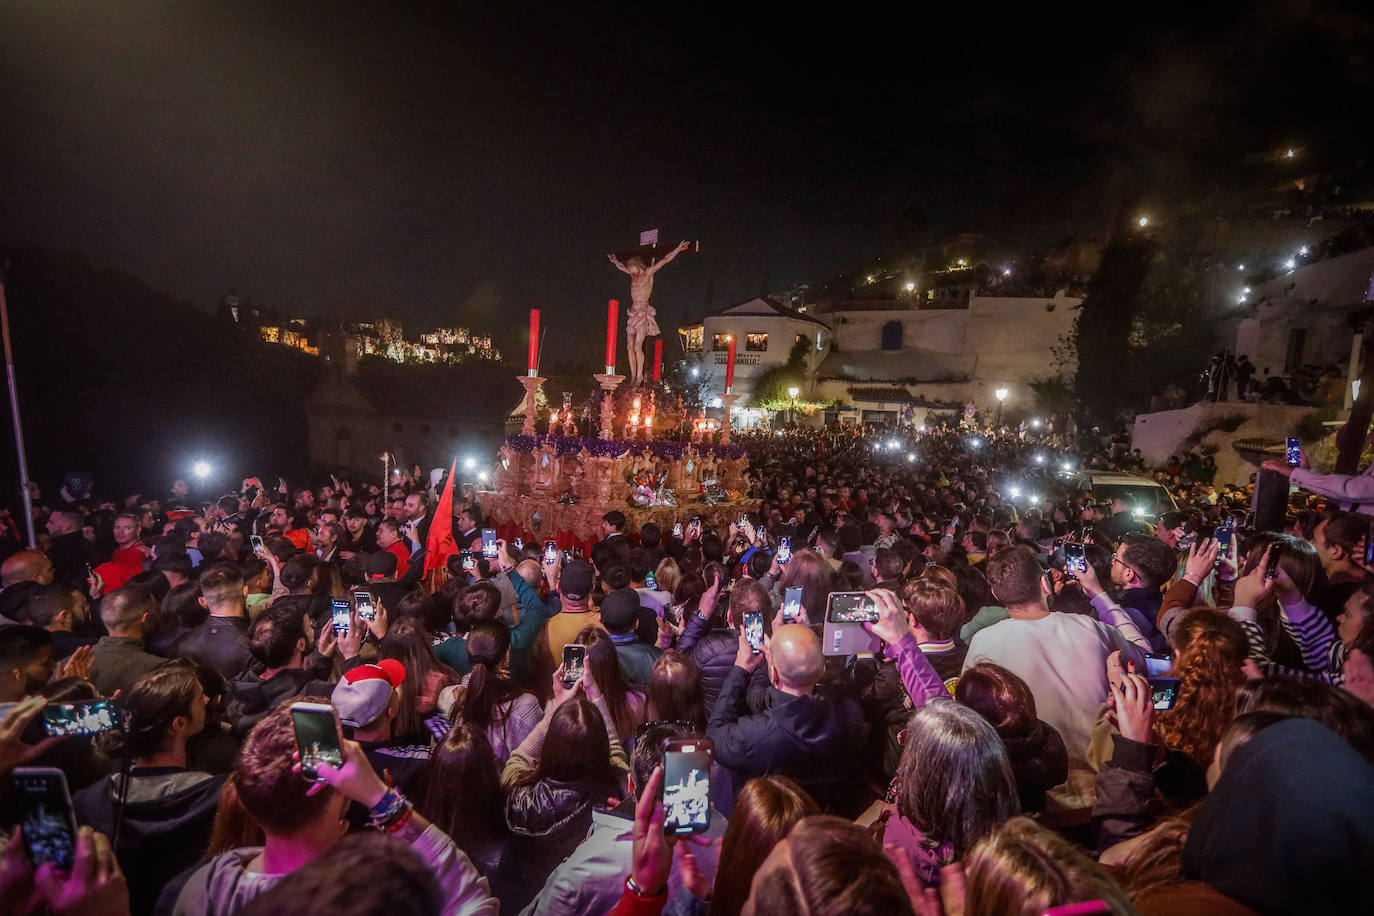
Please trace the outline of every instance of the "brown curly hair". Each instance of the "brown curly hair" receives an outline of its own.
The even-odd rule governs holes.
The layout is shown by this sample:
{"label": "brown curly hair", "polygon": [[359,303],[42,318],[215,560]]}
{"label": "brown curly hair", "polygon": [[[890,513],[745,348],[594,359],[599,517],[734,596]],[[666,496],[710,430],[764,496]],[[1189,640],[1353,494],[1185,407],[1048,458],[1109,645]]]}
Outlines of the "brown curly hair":
{"label": "brown curly hair", "polygon": [[1236,691],[1245,681],[1241,666],[1248,653],[1248,643],[1243,628],[1226,614],[1212,607],[1197,607],[1188,611],[1178,623],[1172,635],[1176,653],[1173,675],[1182,680],[1175,708],[1155,714],[1155,729],[1165,746],[1183,751],[1204,767],[1211,763],[1216,745],[1234,716]]}

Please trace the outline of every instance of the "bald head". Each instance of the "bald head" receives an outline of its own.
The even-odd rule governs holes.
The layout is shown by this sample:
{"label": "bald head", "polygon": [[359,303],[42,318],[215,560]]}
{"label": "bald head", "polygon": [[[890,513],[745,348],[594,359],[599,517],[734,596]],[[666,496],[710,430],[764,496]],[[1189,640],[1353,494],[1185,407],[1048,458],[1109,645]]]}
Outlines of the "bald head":
{"label": "bald head", "polygon": [[51,561],[44,554],[31,550],[24,550],[13,554],[0,565],[0,584],[6,587],[25,581],[32,581],[45,585],[52,582],[54,573]]}
{"label": "bald head", "polygon": [[797,624],[788,624],[774,629],[770,645],[770,662],[775,683],[781,688],[796,692],[809,693],[813,690],[823,671],[824,661],[820,640],[810,628]]}
{"label": "bald head", "polygon": [[519,576],[525,580],[532,587],[537,587],[543,576],[539,562],[531,559],[526,559],[517,564],[515,570]]}

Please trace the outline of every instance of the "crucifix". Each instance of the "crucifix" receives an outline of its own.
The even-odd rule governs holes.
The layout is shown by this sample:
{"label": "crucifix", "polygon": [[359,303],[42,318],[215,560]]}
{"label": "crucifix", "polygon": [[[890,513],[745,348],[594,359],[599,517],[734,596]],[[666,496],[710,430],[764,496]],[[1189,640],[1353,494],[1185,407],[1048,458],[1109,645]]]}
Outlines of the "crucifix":
{"label": "crucifix", "polygon": [[645,373],[644,343],[647,337],[658,336],[661,332],[655,320],[655,310],[650,304],[654,274],[684,251],[699,251],[699,242],[684,241],[668,249],[659,248],[656,229],[641,234],[641,245],[631,251],[608,254],[608,262],[631,277],[631,305],[626,318],[626,341],[629,359],[631,386],[638,386],[644,381]]}

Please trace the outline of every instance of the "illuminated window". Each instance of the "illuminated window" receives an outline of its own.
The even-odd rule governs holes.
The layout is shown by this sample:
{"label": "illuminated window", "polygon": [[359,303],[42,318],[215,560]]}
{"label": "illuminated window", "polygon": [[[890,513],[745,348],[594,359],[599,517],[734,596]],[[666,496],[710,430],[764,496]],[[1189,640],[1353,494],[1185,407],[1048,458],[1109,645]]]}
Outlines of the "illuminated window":
{"label": "illuminated window", "polygon": [[695,326],[687,329],[683,334],[683,344],[685,352],[699,352],[703,349],[704,331],[703,327],[699,326]]}
{"label": "illuminated window", "polygon": [[729,341],[730,335],[726,334],[713,334],[713,351],[727,351],[729,347]]}
{"label": "illuminated window", "polygon": [[746,335],[746,351],[761,352],[767,351],[768,347],[768,335],[761,333],[751,333]]}

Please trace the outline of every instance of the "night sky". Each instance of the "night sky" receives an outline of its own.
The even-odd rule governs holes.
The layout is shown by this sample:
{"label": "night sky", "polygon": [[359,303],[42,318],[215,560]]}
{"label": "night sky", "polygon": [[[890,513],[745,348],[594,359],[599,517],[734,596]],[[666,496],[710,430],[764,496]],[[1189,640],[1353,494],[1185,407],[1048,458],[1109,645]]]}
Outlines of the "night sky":
{"label": "night sky", "polygon": [[[634,245],[640,229],[659,227],[665,240],[701,239],[702,254],[684,257],[661,275],[655,297],[666,331],[676,320],[853,267],[928,233],[967,227],[1012,253],[1105,228],[1122,196],[1137,192],[1158,208],[1229,179],[1243,154],[1289,144],[1338,159],[1368,148],[1374,31],[1369,14],[1331,3],[1208,4],[1067,10],[1036,4],[1013,15],[957,3],[898,15],[890,6],[826,5],[813,17],[776,3],[756,12],[698,4],[643,6],[301,2],[0,0],[0,226],[4,238],[77,249],[207,309],[230,289],[287,312],[325,316],[399,315],[411,324],[467,322],[493,331],[524,323],[523,309],[540,305],[555,327],[593,320],[609,297],[627,298],[627,279],[604,262],[605,252]],[[549,341],[549,355],[567,355],[583,338],[568,334]]]}

